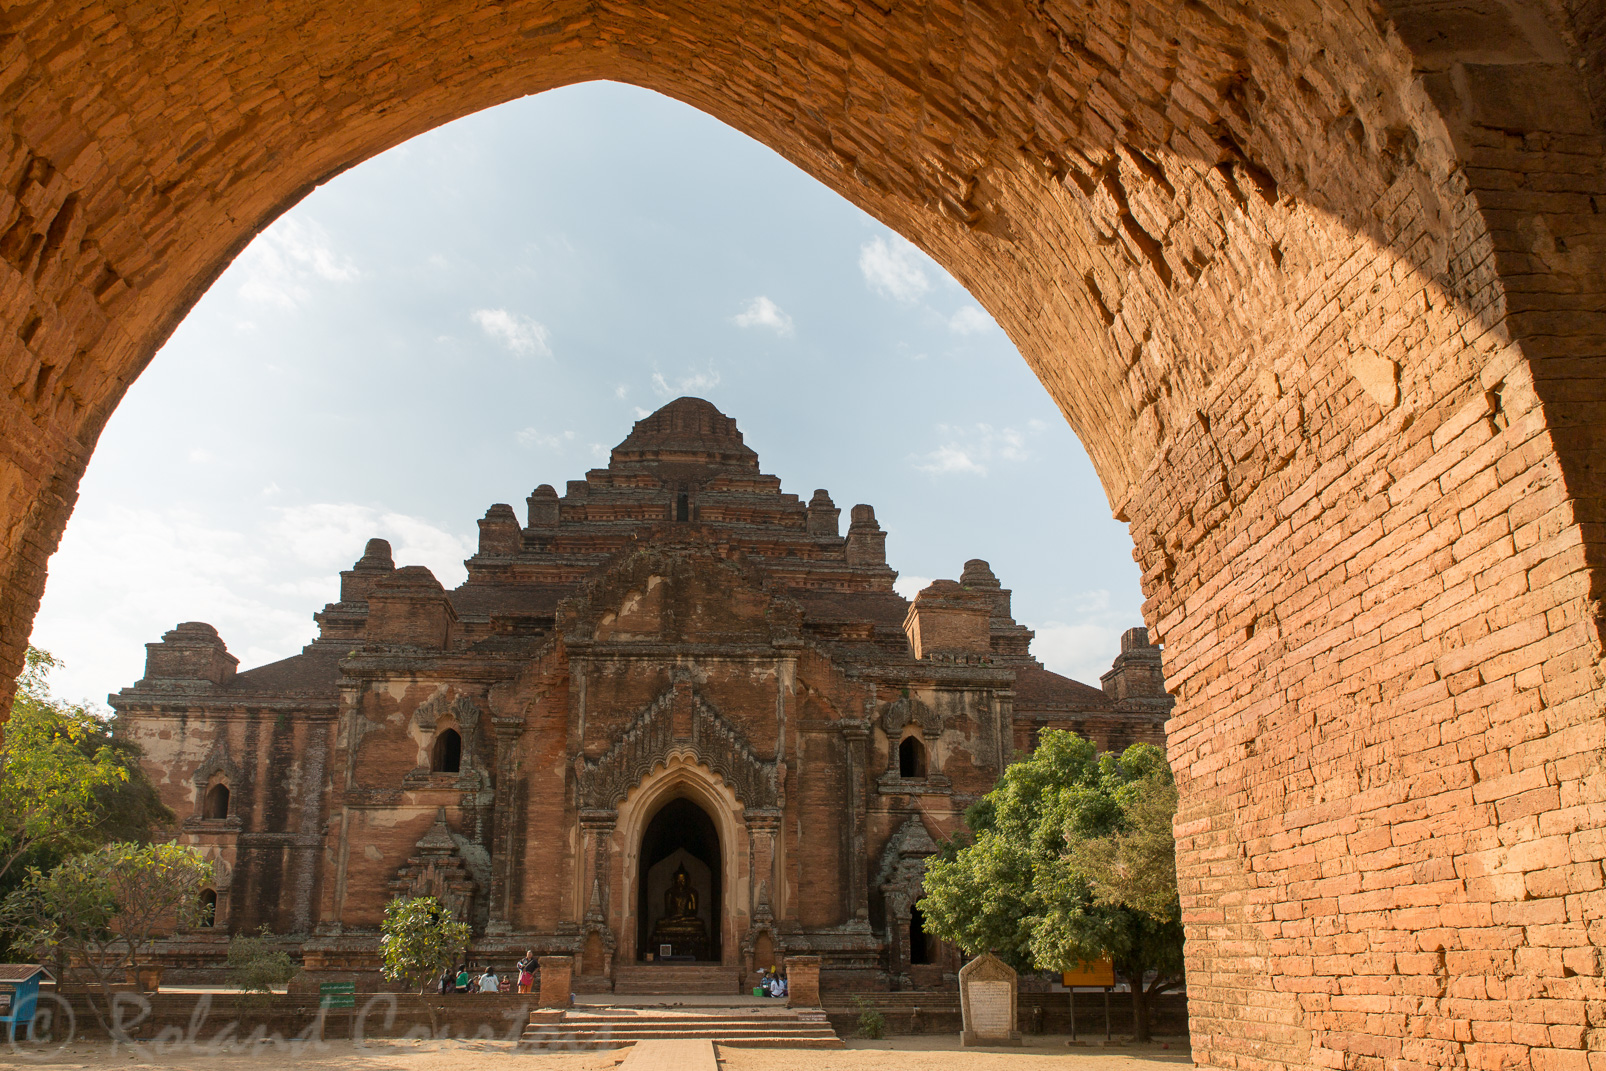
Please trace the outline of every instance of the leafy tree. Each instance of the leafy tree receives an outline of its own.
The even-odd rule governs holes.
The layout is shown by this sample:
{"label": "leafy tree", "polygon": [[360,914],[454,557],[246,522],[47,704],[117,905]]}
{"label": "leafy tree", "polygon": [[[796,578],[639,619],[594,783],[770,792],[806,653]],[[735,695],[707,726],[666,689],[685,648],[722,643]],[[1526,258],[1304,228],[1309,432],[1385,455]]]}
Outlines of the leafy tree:
{"label": "leafy tree", "polygon": [[457,964],[467,947],[471,936],[469,924],[457,920],[435,897],[395,897],[387,904],[381,929],[382,973],[386,979],[417,986],[422,994],[444,969]]}
{"label": "leafy tree", "polygon": [[128,758],[110,745],[105,723],[86,706],[65,703],[50,696],[47,677],[58,662],[47,652],[30,647],[0,746],[0,878],[29,852],[82,850],[93,845],[95,830],[110,817],[104,804],[131,781]]}
{"label": "leafy tree", "polygon": [[267,925],[263,924],[257,935],[240,934],[232,938],[229,944],[227,959],[228,966],[235,981],[246,994],[271,995],[275,986],[287,984],[300,970],[293,958],[280,947]]}
{"label": "leafy tree", "polygon": [[922,905],[928,930],[973,954],[991,950],[1020,969],[1064,970],[1108,956],[1132,992],[1135,1036],[1142,1042],[1150,1037],[1149,1012],[1154,996],[1182,984],[1182,932],[1171,821],[1176,805],[1176,788],[1162,752],[1151,745],[1135,745],[1120,755],[1097,755],[1092,744],[1069,732],[1047,731],[1032,756],[1011,765],[993,791],[965,812],[970,836],[954,838],[928,866]]}
{"label": "leafy tree", "polygon": [[[23,884],[0,903],[0,915],[18,936],[12,947],[30,951],[56,963],[61,978],[68,963],[81,968],[100,988],[109,1005],[112,984],[140,968],[155,936],[199,923],[204,913],[200,894],[212,879],[212,868],[195,849],[174,844],[111,843],[91,852],[74,855],[47,873],[31,867]],[[90,1003],[103,1028],[107,1024],[99,1005]]]}

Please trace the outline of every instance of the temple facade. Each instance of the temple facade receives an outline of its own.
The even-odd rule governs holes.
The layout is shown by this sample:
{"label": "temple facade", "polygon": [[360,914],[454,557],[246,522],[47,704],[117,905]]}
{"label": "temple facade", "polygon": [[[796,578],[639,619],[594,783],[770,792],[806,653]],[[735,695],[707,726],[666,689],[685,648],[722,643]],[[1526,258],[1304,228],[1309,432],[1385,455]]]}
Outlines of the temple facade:
{"label": "temple facade", "polygon": [[528,497],[523,520],[505,503],[487,510],[465,584],[449,592],[425,567],[395,565],[388,543],[375,539],[341,580],[340,598],[315,615],[320,634],[299,655],[242,673],[211,625],[183,623],[149,646],[144,679],[111,697],[120,733],[142,746],[149,773],[181,820],[180,841],[200,847],[217,866],[213,924],[172,937],[166,953],[172,970],[215,968],[230,933],[268,928],[294,937],[314,977],[373,976],[384,904],[398,894],[434,894],[472,923],[476,959],[509,964],[526,950],[575,956],[581,989],[650,989],[675,964],[728,972],[730,992],[787,955],[820,955],[825,983],[894,989],[952,985],[958,956],[924,933],[919,908],[925,859],[1043,728],[1071,728],[1106,749],[1162,740],[1169,707],[1157,649],[1133,628],[1099,690],[1046,670],[1029,652],[1033,633],[1012,619],[1011,594],[980,559],[908,600],[895,593],[882,530],[870,505],[854,506],[844,534],[838,509],[823,489],[805,503],[763,472],[733,421],[702,399],[681,398],[640,421],[602,467],[558,491],[543,484]]}

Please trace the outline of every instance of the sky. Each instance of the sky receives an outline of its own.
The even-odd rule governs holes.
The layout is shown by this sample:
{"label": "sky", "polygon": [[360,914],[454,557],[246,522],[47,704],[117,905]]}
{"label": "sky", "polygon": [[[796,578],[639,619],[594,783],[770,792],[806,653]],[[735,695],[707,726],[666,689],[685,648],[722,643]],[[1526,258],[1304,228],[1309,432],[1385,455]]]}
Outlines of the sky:
{"label": "sky", "polygon": [[522,503],[535,485],[583,478],[648,413],[680,394],[705,397],[735,419],[764,469],[802,499],[825,487],[840,508],[873,504],[905,596],[984,557],[1014,596],[1015,619],[1038,630],[1033,652],[1050,668],[1095,685],[1118,650],[1121,630],[1141,624],[1138,568],[1083,448],[1007,337],[967,292],[913,246],[757,142],[680,103],[635,87],[593,82],[511,102],[434,130],[352,169],[319,188],[260,235],[216,281],[133,386],[103,433],[50,573],[32,641],[66,662],[52,680],[58,695],[98,702],[142,676],[146,644],[183,620],[212,622],[245,669],[294,654],[316,634],[312,614],[338,597],[338,577],[373,535],[391,540],[398,565],[425,564],[449,587],[461,583],[487,506]]}

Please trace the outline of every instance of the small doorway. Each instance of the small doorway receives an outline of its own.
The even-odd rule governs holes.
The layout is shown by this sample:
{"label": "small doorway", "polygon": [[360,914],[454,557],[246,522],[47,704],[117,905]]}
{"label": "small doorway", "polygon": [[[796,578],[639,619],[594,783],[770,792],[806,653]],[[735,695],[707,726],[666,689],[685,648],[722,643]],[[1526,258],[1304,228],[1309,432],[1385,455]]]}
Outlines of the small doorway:
{"label": "small doorway", "polygon": [[679,798],[667,802],[653,817],[643,833],[637,873],[638,960],[656,962],[721,962],[722,862],[718,832],[711,817],[691,799]]}
{"label": "small doorway", "polygon": [[908,949],[908,964],[913,965],[925,965],[931,963],[931,952],[929,939],[925,929],[923,913],[918,903],[911,907]]}

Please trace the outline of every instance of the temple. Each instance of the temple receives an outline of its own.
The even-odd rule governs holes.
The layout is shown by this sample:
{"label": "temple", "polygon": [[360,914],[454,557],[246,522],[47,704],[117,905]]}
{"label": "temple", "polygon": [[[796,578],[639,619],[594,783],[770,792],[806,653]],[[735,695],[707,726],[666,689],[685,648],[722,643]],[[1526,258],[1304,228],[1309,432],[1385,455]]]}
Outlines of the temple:
{"label": "temple", "polygon": [[873,508],[853,506],[847,527],[824,489],[804,503],[763,472],[733,420],[702,399],[680,398],[638,422],[603,467],[557,491],[544,484],[529,495],[523,520],[505,503],[487,510],[465,583],[448,592],[427,568],[395,565],[388,543],[374,538],[316,619],[320,633],[299,655],[242,673],[211,625],[185,622],[149,646],[144,679],[111,697],[120,733],[142,746],[149,773],[181,820],[180,841],[201,847],[217,868],[213,921],[165,942],[171,979],[200,978],[223,962],[227,935],[267,927],[294,936],[311,978],[377,978],[377,930],[386,903],[397,894],[435,895],[473,925],[475,960],[510,964],[525,951],[576,956],[578,989],[664,993],[689,984],[731,993],[789,955],[820,956],[823,984],[897,990],[953,986],[959,957],[923,932],[919,907],[925,861],[1014,757],[1031,749],[1043,728],[1072,728],[1105,749],[1162,740],[1169,708],[1157,649],[1133,628],[1099,690],[1046,670],[1029,652],[1033,633],[1011,617],[1011,594],[980,559],[908,600],[897,594]]}

